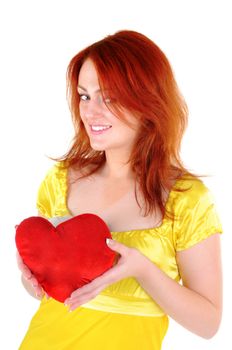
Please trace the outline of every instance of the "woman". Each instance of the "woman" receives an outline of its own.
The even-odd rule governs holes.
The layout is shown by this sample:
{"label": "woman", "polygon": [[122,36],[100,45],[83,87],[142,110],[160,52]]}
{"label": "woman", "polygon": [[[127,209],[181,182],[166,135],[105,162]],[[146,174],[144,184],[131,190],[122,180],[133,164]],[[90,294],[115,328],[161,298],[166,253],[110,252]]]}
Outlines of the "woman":
{"label": "woman", "polygon": [[33,318],[20,349],[60,349],[131,349],[156,350],[161,349],[162,342],[168,327],[168,315],[184,327],[201,337],[210,338],[217,332],[220,323],[222,308],[222,285],[219,236],[222,230],[210,193],[202,181],[185,169],[179,155],[180,144],[187,121],[187,109],[176,84],[170,64],[164,54],[150,39],[139,33],[125,30],[109,36],[78,53],[70,62],[67,75],[69,100],[75,129],[75,138],[71,148],[48,173],[39,189],[37,206],[40,215],[49,218],[91,213],[99,215],[109,226],[113,239],[107,243],[111,249],[118,253],[118,260],[116,265],[90,283],[72,293],[64,305],[46,296],[35,278],[21,260],[19,262],[25,287],[42,299],[41,306]]}

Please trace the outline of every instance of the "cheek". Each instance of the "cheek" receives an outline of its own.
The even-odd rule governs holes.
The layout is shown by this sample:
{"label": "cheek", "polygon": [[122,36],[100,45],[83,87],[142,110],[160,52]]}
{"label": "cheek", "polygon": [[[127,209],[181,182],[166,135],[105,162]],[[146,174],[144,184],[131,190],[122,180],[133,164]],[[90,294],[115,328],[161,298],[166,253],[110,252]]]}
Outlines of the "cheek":
{"label": "cheek", "polygon": [[79,108],[79,113],[82,120],[83,120],[84,113],[84,109],[82,105],[80,103]]}
{"label": "cheek", "polygon": [[81,111],[79,111],[80,119],[80,124],[79,124],[81,129],[85,130],[88,135],[87,124],[87,123],[84,117],[83,118],[83,113],[82,115]]}
{"label": "cheek", "polygon": [[83,107],[79,107],[79,112],[80,118],[83,124],[86,124],[87,122],[85,115],[85,112]]}

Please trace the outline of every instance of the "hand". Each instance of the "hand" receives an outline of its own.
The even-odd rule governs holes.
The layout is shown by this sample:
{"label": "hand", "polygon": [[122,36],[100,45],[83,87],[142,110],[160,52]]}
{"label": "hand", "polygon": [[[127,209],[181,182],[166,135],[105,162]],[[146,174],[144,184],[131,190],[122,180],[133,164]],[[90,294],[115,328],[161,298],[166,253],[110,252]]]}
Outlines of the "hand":
{"label": "hand", "polygon": [[94,279],[94,280],[80,288],[74,291],[69,298],[65,300],[64,305],[69,306],[69,310],[72,311],[81,305],[96,297],[97,295],[109,285],[127,277],[133,277],[137,278],[141,275],[143,268],[143,263],[146,258],[140,251],[135,248],[130,248],[121,243],[110,239],[108,244],[109,248],[120,254],[117,264],[115,265],[100,276]]}
{"label": "hand", "polygon": [[17,263],[19,268],[22,273],[23,278],[27,281],[29,282],[30,286],[37,298],[41,299],[44,295],[45,294],[42,287],[40,285],[35,277],[30,270],[24,263],[18,252],[16,253]]}

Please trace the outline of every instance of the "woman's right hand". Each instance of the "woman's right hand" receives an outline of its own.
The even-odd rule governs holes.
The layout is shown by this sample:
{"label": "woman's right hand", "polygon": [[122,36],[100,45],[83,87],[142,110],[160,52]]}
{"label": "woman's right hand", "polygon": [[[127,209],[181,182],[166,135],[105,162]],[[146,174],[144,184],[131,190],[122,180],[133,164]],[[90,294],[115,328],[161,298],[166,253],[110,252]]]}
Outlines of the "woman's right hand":
{"label": "woman's right hand", "polygon": [[22,273],[22,281],[24,286],[31,295],[39,299],[41,299],[44,295],[45,294],[43,289],[35,277],[30,270],[24,263],[21,257],[17,251],[16,255],[17,259],[17,263],[19,268]]}

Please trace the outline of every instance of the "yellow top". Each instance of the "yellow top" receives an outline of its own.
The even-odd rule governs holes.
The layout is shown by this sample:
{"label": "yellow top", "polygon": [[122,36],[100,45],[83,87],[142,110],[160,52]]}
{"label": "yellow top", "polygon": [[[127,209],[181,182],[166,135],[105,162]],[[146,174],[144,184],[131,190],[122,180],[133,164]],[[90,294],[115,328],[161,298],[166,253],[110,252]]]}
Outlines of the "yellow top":
{"label": "yellow top", "polygon": [[[34,317],[20,349],[74,349],[109,349],[113,350],[117,348],[128,349],[159,350],[168,325],[168,318],[163,311],[138,283],[136,279],[131,277],[122,280],[109,286],[94,299],[76,310],[70,314],[62,304],[52,299],[47,300],[44,298],[38,311]],[[213,234],[222,232],[222,228],[214,206],[212,195],[202,181],[189,176],[187,179],[178,179],[170,192],[166,205],[166,209],[175,215],[175,221],[165,216],[160,227],[145,229],[136,229],[120,232],[111,232],[113,239],[131,247],[137,248],[169,276],[179,282],[180,277],[176,260],[176,252],[189,248]],[[59,216],[71,215],[67,207],[67,170],[55,165],[50,169],[40,187],[38,193],[37,208],[42,215],[48,218]],[[123,327],[134,327],[133,337],[124,334]],[[114,343],[117,333],[121,340]],[[179,189],[188,189],[183,192],[176,191]],[[68,332],[68,335],[64,337],[62,332]],[[140,330],[142,324],[143,332],[139,334]],[[144,339],[140,340],[143,333]],[[54,334],[50,340],[52,331]],[[79,327],[77,332],[77,323]]]}

